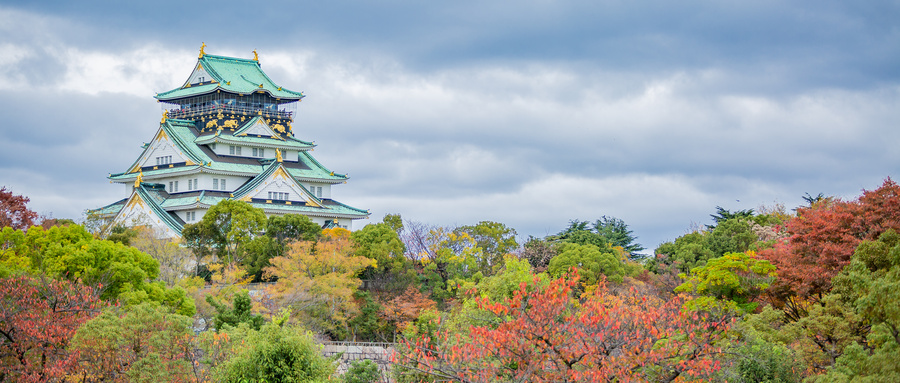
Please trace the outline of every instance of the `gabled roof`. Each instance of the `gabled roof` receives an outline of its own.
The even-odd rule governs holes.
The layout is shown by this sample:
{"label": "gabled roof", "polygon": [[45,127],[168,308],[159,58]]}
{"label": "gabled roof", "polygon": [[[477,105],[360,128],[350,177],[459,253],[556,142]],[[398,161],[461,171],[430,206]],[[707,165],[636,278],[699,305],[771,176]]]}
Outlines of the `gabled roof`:
{"label": "gabled roof", "polygon": [[[175,173],[205,171],[221,174],[229,173],[250,176],[255,176],[264,170],[272,159],[235,158],[219,156],[203,145],[214,142],[215,136],[211,135],[198,138],[199,133],[191,120],[168,119],[162,123],[157,135],[165,134],[172,143],[192,161],[161,166],[148,166],[140,167],[140,162],[150,148],[146,148],[139,158],[123,173],[110,174],[109,179],[118,182],[132,182],[140,169],[146,179],[151,180],[156,177]],[[235,137],[228,135],[220,135],[221,142],[229,142],[259,145],[269,144],[276,147],[300,150],[296,161],[292,158],[286,158],[284,164],[287,172],[296,178],[317,182],[339,183],[348,179],[346,175],[334,173],[321,165],[309,153],[302,149],[308,149],[311,144],[291,138],[282,141],[273,139],[256,137]]]}
{"label": "gabled roof", "polygon": [[239,188],[232,193],[234,199],[239,199],[252,197],[252,193],[259,188],[266,182],[281,174],[284,179],[288,181],[295,189],[300,190],[302,195],[306,198],[306,204],[321,208],[322,201],[316,197],[307,189],[296,181],[294,177],[288,173],[281,162],[274,161],[266,167],[266,169],[257,176],[246,182]]}
{"label": "gabled roof", "polygon": [[260,64],[257,60],[236,58],[203,54],[198,60],[195,70],[203,70],[212,77],[212,83],[200,85],[193,85],[186,83],[180,88],[157,94],[156,98],[161,101],[169,101],[181,98],[211,93],[219,90],[244,95],[256,92],[267,93],[275,98],[297,101],[305,96],[301,93],[285,89],[275,84],[262,70]]}
{"label": "gabled roof", "polygon": [[[181,233],[184,223],[179,217],[175,216],[164,209],[160,204],[166,201],[167,196],[163,195],[165,192],[161,185],[141,183],[139,187],[135,187],[132,194],[125,203],[120,205],[112,222],[117,222],[126,218],[123,214],[133,215],[136,209],[151,216],[146,218],[156,219],[160,224],[164,225],[177,234]],[[111,207],[116,204],[107,206]]]}

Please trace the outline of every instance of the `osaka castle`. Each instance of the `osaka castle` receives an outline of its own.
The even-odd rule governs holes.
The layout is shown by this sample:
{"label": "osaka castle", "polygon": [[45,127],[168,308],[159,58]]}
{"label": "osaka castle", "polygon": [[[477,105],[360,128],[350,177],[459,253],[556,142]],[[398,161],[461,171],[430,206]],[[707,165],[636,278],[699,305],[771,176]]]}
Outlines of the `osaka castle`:
{"label": "osaka castle", "polygon": [[304,95],[277,85],[263,72],[255,50],[253,60],[205,54],[205,43],[191,74],[181,87],[155,95],[164,108],[159,127],[136,160],[122,172],[108,175],[111,182],[125,185],[129,197],[94,211],[97,216],[111,221],[113,225],[151,225],[164,237],[180,236],[184,224],[197,223],[210,207],[225,199],[241,200],[261,209],[268,215],[303,214],[324,227],[340,227],[352,229],[352,221],[369,217],[367,210],[351,207],[332,198],[331,186],[346,183],[348,176],[327,169],[311,155],[315,144],[294,137],[293,112]]}

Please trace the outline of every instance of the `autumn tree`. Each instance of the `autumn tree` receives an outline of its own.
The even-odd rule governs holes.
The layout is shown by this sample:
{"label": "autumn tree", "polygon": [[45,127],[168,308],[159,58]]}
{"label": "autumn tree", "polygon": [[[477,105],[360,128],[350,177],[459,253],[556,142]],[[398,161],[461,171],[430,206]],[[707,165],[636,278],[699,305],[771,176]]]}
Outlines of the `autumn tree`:
{"label": "autumn tree", "polygon": [[340,228],[324,229],[319,242],[301,241],[290,244],[290,250],[283,256],[271,259],[272,266],[266,269],[266,274],[279,278],[270,292],[285,305],[291,307],[296,311],[305,313],[304,318],[309,326],[329,333],[339,338],[347,335],[346,319],[358,309],[352,296],[360,284],[357,274],[366,267],[374,265],[374,261],[364,257],[353,255],[353,247],[348,230]]}
{"label": "autumn tree", "polygon": [[191,318],[172,313],[166,308],[155,303],[144,303],[139,305],[126,308],[109,308],[99,316],[83,324],[78,330],[70,343],[70,348],[79,355],[76,363],[67,375],[73,380],[96,382],[192,382],[194,377],[192,364],[193,356]]}
{"label": "autumn tree", "polygon": [[681,310],[682,299],[674,299],[664,302],[633,292],[613,296],[603,285],[574,302],[571,293],[578,282],[576,276],[554,280],[544,287],[537,281],[521,285],[515,296],[500,303],[483,303],[483,308],[497,316],[500,325],[472,326],[466,334],[452,334],[440,330],[435,338],[421,337],[404,342],[404,350],[395,356],[397,362],[407,368],[427,373],[438,379],[465,382],[549,382],[572,381],[584,382],[631,381],[700,381],[718,369],[716,344],[730,327],[730,319]]}
{"label": "autumn tree", "polygon": [[542,272],[547,269],[552,259],[557,255],[558,251],[551,243],[546,240],[529,236],[519,254],[519,256],[529,262],[536,272]]}
{"label": "autumn tree", "polygon": [[80,326],[98,313],[103,305],[96,289],[71,281],[49,279],[45,277],[34,277],[21,276],[0,279],[0,381],[33,382],[60,381],[75,363],[77,355],[66,351],[71,339]]}
{"label": "autumn tree", "polygon": [[0,190],[0,229],[6,227],[10,227],[17,230],[26,230],[34,225],[34,220],[38,217],[37,213],[27,208],[26,204],[31,200],[27,197],[14,194],[4,186]]}
{"label": "autumn tree", "polygon": [[243,246],[247,257],[242,264],[254,282],[262,282],[265,268],[269,267],[271,258],[284,255],[288,248],[289,243],[296,241],[315,241],[321,234],[322,228],[307,216],[296,214],[286,214],[282,216],[275,215],[268,217],[265,227],[265,235],[257,236]]}
{"label": "autumn tree", "polygon": [[878,189],[866,191],[855,201],[827,200],[797,209],[797,217],[787,221],[785,230],[790,234],[788,241],[776,244],[774,248],[761,251],[759,256],[772,262],[779,269],[779,279],[773,287],[772,292],[778,302],[792,312],[792,317],[797,318],[803,314],[802,300],[817,301],[831,289],[831,279],[850,263],[850,259],[858,244],[865,240],[875,240],[887,229],[900,230],[900,186],[889,177]]}
{"label": "autumn tree", "polygon": [[158,279],[164,282],[169,286],[174,286],[176,282],[185,277],[189,274],[189,266],[191,259],[191,255],[188,249],[181,245],[181,240],[178,238],[163,238],[158,231],[148,226],[137,226],[133,228],[135,233],[134,237],[129,240],[131,246],[150,256],[158,262],[159,266],[159,274]]}

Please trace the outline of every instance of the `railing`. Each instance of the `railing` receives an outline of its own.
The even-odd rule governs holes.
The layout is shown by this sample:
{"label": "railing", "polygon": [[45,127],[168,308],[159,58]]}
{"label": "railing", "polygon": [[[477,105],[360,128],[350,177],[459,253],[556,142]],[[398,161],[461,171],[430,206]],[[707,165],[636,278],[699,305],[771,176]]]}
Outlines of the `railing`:
{"label": "railing", "polygon": [[322,344],[327,346],[360,347],[370,347],[391,348],[395,346],[395,343],[387,342],[366,342],[344,341],[323,341]]}
{"label": "railing", "polygon": [[291,119],[293,112],[289,111],[269,109],[254,107],[226,105],[206,105],[202,106],[168,110],[168,117],[171,118],[181,119],[200,116],[218,112],[236,114],[241,114],[249,116],[259,115],[259,112],[262,111],[262,116],[268,118]]}

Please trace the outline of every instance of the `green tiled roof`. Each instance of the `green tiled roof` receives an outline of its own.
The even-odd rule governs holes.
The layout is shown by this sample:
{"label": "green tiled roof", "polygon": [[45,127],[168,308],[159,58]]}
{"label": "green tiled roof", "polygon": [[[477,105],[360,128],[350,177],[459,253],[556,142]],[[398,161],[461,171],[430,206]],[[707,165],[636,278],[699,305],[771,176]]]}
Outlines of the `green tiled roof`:
{"label": "green tiled roof", "polygon": [[197,144],[208,144],[218,142],[229,144],[261,145],[275,148],[301,150],[309,149],[315,146],[314,144],[290,138],[283,140],[275,138],[248,136],[239,136],[227,134],[221,134],[217,136],[211,135],[197,137],[194,141]]}
{"label": "green tiled roof", "polygon": [[[190,171],[200,168],[216,172],[243,174],[252,177],[263,171],[268,164],[264,162],[254,163],[239,163],[216,160],[199,147],[199,142],[207,142],[197,138],[195,126],[190,120],[167,119],[165,123],[161,124],[161,128],[178,148],[197,165],[186,165],[171,167],[161,166],[156,170],[148,168],[143,170],[144,177],[153,178],[157,176],[186,171]],[[334,173],[320,164],[307,151],[299,151],[298,161],[306,168],[302,169],[286,166],[286,170],[295,178],[336,183],[347,179],[346,175]],[[109,179],[115,181],[133,181],[137,174],[128,171],[136,166],[143,154],[123,172],[109,175]],[[234,139],[244,141],[254,137],[234,137]],[[287,141],[273,140],[278,142],[283,145]],[[149,150],[149,146],[145,151]],[[289,161],[293,159],[285,159]]]}
{"label": "green tiled roof", "polygon": [[164,209],[160,204],[161,202],[165,202],[165,197],[161,196],[156,190],[148,190],[143,183],[139,187],[135,189],[137,195],[145,201],[154,213],[158,217],[171,229],[177,233],[181,233],[184,223],[181,219],[174,216]]}
{"label": "green tiled roof", "polygon": [[304,97],[303,93],[288,90],[278,86],[263,72],[258,61],[253,60],[211,55],[205,54],[197,61],[214,80],[213,84],[197,85],[191,86],[187,84],[180,88],[157,94],[156,99],[166,101],[210,93],[220,89],[227,92],[245,94],[262,91],[267,93],[273,97],[288,100],[299,100]]}

